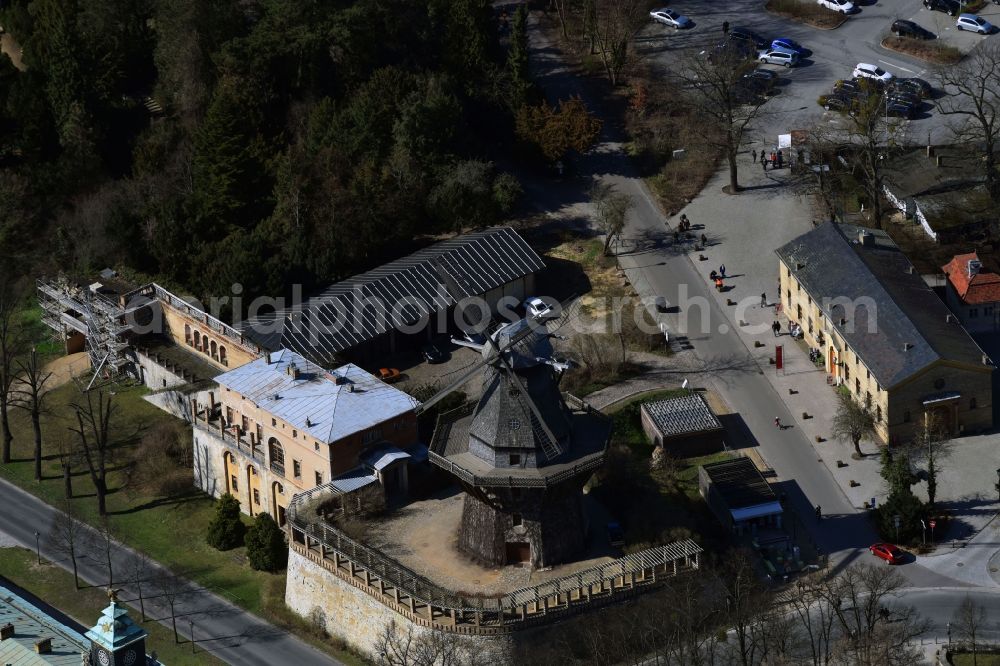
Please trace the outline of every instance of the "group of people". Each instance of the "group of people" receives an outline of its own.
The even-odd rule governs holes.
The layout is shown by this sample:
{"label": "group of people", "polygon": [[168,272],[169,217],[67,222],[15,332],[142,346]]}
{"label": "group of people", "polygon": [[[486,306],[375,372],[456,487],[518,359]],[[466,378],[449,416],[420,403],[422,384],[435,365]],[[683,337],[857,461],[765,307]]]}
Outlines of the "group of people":
{"label": "group of people", "polygon": [[[760,153],[760,163],[762,164],[762,168],[766,171],[769,162],[773,168],[783,168],[784,162],[784,156],[782,150],[780,150],[770,152],[770,154],[763,150]],[[752,157],[753,161],[757,161],[757,152],[755,148],[752,152]]]}
{"label": "group of people", "polygon": [[720,292],[724,291],[724,283],[723,281],[726,277],[726,268],[724,264],[721,264],[718,271],[712,270],[709,275],[710,280],[714,282],[716,289]]}
{"label": "group of people", "polygon": [[789,332],[791,336],[795,339],[800,339],[804,336],[800,325],[795,322],[789,322]]}

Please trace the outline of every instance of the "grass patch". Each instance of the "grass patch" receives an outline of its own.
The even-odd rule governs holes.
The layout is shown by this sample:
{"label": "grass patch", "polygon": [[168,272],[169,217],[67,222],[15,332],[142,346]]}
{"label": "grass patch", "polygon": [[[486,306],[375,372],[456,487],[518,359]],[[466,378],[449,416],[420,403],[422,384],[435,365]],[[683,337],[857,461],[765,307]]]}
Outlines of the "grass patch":
{"label": "grass patch", "polygon": [[[979,652],[976,656],[975,663],[979,666],[1000,666],[1000,654],[994,654]],[[972,653],[961,653],[951,652],[951,663],[955,666],[973,666],[974,661]]]}
{"label": "grass patch", "polygon": [[831,10],[812,2],[797,0],[768,0],[764,7],[767,11],[816,28],[830,30],[838,27],[848,20],[848,16],[844,13]]}
{"label": "grass patch", "polygon": [[[302,638],[350,663],[353,658],[340,644],[308,631],[294,621],[284,604],[285,575],[254,571],[247,563],[244,547],[220,553],[205,542],[208,525],[214,514],[214,499],[193,488],[168,496],[149,495],[140,489],[126,487],[126,469],[117,462],[108,476],[110,492],[107,497],[108,520],[118,539],[178,573],[182,574],[238,606],[280,626],[293,630]],[[72,412],[70,405],[81,395],[73,382],[53,390],[47,401],[48,411],[42,420],[43,448],[42,482],[36,483],[33,478],[32,435],[30,420],[20,409],[12,412],[11,427],[14,437],[11,464],[0,466],[1,476],[57,508],[63,501],[63,484],[57,454],[60,438],[69,437],[68,425]],[[176,419],[145,401],[148,390],[140,386],[116,386],[114,398],[118,410],[116,431],[121,433],[115,455],[123,462],[144,434],[162,423],[177,423]],[[74,505],[81,519],[93,525],[101,524],[89,475],[81,468],[73,473]],[[181,431],[190,439],[190,428]],[[190,450],[191,442],[183,443]]]}
{"label": "grass patch", "polygon": [[[35,554],[25,548],[1,548],[0,553],[0,569],[3,578],[55,607],[88,629],[96,623],[102,610],[108,605],[107,593],[102,588],[90,587],[76,591],[72,575],[56,565],[44,561],[38,566]],[[175,644],[172,630],[153,620],[141,623],[141,618],[136,611],[129,615],[148,632],[147,651],[156,652],[159,660],[172,666],[191,666],[225,664],[204,650],[197,649],[193,655],[189,643]]]}
{"label": "grass patch", "polygon": [[963,58],[962,52],[956,47],[941,43],[937,40],[921,40],[905,37],[889,36],[882,41],[882,46],[891,50],[907,54],[925,61],[938,64],[956,64]]}

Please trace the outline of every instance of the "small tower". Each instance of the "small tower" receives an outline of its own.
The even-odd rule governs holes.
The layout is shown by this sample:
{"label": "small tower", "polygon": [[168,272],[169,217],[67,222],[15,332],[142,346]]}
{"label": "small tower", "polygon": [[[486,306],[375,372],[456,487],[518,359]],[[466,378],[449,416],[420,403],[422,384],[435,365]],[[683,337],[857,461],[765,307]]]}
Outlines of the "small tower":
{"label": "small tower", "polygon": [[97,624],[84,634],[91,642],[89,661],[90,666],[145,666],[147,662],[145,647],[146,631],[132,621],[125,606],[118,601],[117,590],[108,590],[110,605],[102,611],[102,615]]}

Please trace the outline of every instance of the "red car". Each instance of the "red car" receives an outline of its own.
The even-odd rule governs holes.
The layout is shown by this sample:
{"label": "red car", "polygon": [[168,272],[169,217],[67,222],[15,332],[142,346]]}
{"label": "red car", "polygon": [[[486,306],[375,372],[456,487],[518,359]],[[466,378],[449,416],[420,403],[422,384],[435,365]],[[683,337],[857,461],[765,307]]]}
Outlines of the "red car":
{"label": "red car", "polygon": [[869,549],[874,556],[884,559],[887,564],[898,564],[902,563],[905,556],[904,552],[894,545],[886,543],[877,543],[872,545]]}

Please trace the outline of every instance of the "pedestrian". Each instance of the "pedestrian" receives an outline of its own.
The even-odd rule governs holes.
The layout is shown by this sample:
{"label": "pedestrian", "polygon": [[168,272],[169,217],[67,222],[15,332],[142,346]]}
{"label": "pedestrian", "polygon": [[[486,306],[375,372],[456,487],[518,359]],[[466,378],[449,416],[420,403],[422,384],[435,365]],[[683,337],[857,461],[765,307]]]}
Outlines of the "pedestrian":
{"label": "pedestrian", "polygon": [[766,308],[767,304],[766,293],[762,293],[761,296],[761,308]]}
{"label": "pedestrian", "polygon": [[726,278],[726,268],[724,264],[722,264],[721,266],[720,264],[719,272],[722,278]]}
{"label": "pedestrian", "polygon": [[760,153],[760,160],[762,163],[766,163],[766,154],[764,150],[762,149]]}
{"label": "pedestrian", "polygon": [[752,152],[752,161],[755,162],[757,161],[757,154],[756,149],[753,149]]}
{"label": "pedestrian", "polygon": [[775,417],[774,421],[776,428],[781,429],[782,425],[779,417]]}
{"label": "pedestrian", "polygon": [[724,284],[721,278],[717,277],[715,281],[715,284],[717,291],[721,293],[724,289]]}
{"label": "pedestrian", "polygon": [[780,329],[780,323],[776,320],[775,320],[772,325],[772,330],[775,338],[779,336]]}
{"label": "pedestrian", "polygon": [[680,237],[680,232],[676,229],[673,233],[674,241],[675,243],[679,243]]}
{"label": "pedestrian", "polygon": [[772,164],[772,168],[777,162],[777,157],[776,152],[772,151],[770,156],[770,160]]}
{"label": "pedestrian", "polygon": [[729,34],[729,23],[728,21],[724,21],[722,25],[722,30],[725,36]]}
{"label": "pedestrian", "polygon": [[765,159],[763,159],[763,152],[761,162],[762,168],[766,173],[767,167],[767,163]]}
{"label": "pedestrian", "polygon": [[777,166],[779,169],[783,167],[783,154],[781,150],[780,149],[777,153]]}
{"label": "pedestrian", "polygon": [[817,520],[821,520],[822,518],[822,511],[820,505],[815,506],[815,513]]}
{"label": "pedestrian", "polygon": [[701,243],[703,247],[707,246],[707,237],[703,232],[700,237]]}

